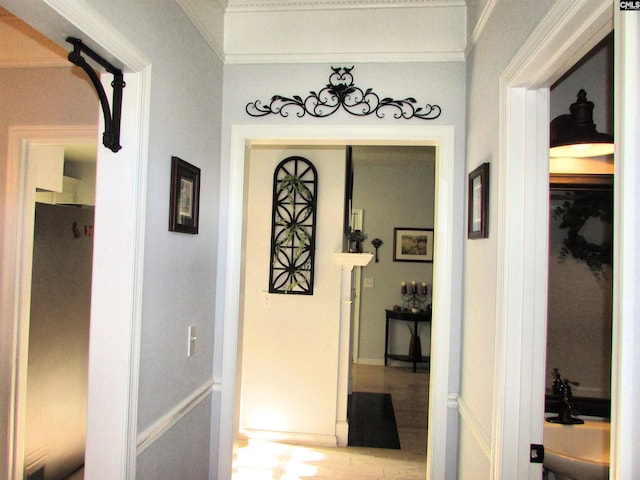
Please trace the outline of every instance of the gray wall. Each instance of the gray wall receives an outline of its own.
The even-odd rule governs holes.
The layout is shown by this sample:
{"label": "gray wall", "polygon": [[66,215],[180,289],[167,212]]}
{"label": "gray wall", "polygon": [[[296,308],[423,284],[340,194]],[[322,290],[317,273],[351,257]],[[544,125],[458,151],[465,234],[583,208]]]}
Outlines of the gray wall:
{"label": "gray wall", "polygon": [[[125,44],[135,45],[136,53],[150,61],[148,93],[150,106],[147,142],[140,146],[148,160],[146,175],[145,244],[140,254],[144,255],[137,412],[138,432],[154,431],[156,442],[143,452],[137,474],[138,478],[177,478],[206,479],[209,471],[210,396],[204,396],[202,408],[192,408],[165,433],[171,438],[172,430],[183,431],[184,425],[195,425],[199,428],[177,442],[165,441],[163,429],[172,413],[187,400],[212,384],[213,336],[217,237],[222,91],[222,64],[177,4],[170,0],[113,3],[109,0],[89,0],[81,3],[92,8],[104,25],[112,26]],[[87,87],[90,108],[73,98],[80,94],[76,85],[57,87],[58,78],[69,73],[62,70],[25,71],[23,80],[16,78],[19,72],[0,72],[1,113],[12,116],[1,125],[96,124],[99,117],[97,97],[83,75],[76,81]],[[173,154],[201,168],[200,227],[198,236],[168,232],[170,169]],[[198,324],[198,353],[187,358],[187,331],[190,324]],[[190,465],[164,461],[171,453],[195,461]],[[32,84],[37,80],[47,82],[47,90],[36,90]],[[32,89],[25,95],[13,94],[21,84]],[[155,464],[162,464],[161,473],[146,473]],[[0,150],[6,153],[5,137],[0,135]],[[122,131],[130,131],[133,127],[125,124]],[[115,223],[104,228],[119,228]]]}
{"label": "gray wall", "polygon": [[[190,410],[165,434],[161,427],[177,407],[212,381],[213,335],[217,261],[217,231],[219,219],[220,131],[222,104],[222,64],[174,0],[118,2],[107,0],[87,0],[88,4],[121,33],[123,37],[151,62],[150,106],[144,256],[144,278],[142,308],[138,408],[138,432],[158,431],[158,439],[141,454],[136,474],[139,479],[208,479],[211,414],[210,395],[202,399],[203,404]],[[201,169],[200,226],[198,235],[168,232],[171,157],[175,155]],[[187,358],[188,326],[197,324],[197,354]],[[166,461],[170,458],[189,458],[192,463]],[[187,425],[194,430],[187,434]]]}
{"label": "gray wall", "polygon": [[494,6],[481,33],[470,48],[466,63],[467,79],[466,109],[467,113],[466,152],[466,173],[470,172],[484,162],[491,163],[491,185],[489,199],[489,239],[465,241],[464,290],[461,383],[459,403],[466,406],[460,422],[459,461],[458,476],[459,480],[490,478],[491,466],[491,433],[494,427],[493,418],[498,413],[493,411],[496,347],[496,297],[500,283],[496,269],[502,252],[498,250],[499,233],[494,229],[499,211],[498,189],[493,186],[500,184],[500,175],[507,166],[499,164],[500,98],[499,90],[501,74],[554,2],[550,0],[539,0],[491,2],[483,0],[477,9],[472,8],[470,22],[480,18],[483,4]]}
{"label": "gray wall", "polygon": [[[434,228],[435,153],[433,147],[407,147],[388,149],[373,147],[388,152],[387,160],[382,164],[376,162],[369,148],[353,147],[354,175],[353,208],[364,210],[364,231],[368,236],[364,243],[364,251],[374,251],[370,241],[379,237],[384,243],[379,249],[379,263],[372,262],[362,269],[359,351],[358,363],[384,364],[385,309],[401,304],[400,281],[427,283],[429,294],[432,293],[433,263],[393,262],[394,227],[415,228]],[[390,353],[407,354],[409,342],[409,331],[404,325],[396,323],[391,333]],[[423,354],[429,352],[430,329],[426,327],[420,332]],[[373,287],[365,287],[364,278],[373,279]]]}
{"label": "gray wall", "polygon": [[[84,225],[93,226],[93,208],[74,208],[37,203],[34,237],[32,291],[29,343],[25,437],[25,467],[36,461],[44,454],[45,478],[51,480],[64,478],[84,463],[84,452],[86,419],[89,325],[93,237],[84,233]],[[71,228],[76,222],[81,236],[76,238]]]}

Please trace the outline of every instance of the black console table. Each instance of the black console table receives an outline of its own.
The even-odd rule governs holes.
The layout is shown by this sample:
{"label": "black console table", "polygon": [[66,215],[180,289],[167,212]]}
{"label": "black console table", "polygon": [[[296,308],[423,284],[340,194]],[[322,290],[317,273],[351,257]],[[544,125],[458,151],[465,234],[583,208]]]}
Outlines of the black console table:
{"label": "black console table", "polygon": [[397,311],[386,309],[385,348],[385,367],[389,359],[407,362],[411,362],[413,365],[413,372],[416,372],[417,363],[430,362],[430,356],[423,356],[419,359],[410,359],[408,355],[402,355],[390,353],[388,351],[390,322],[393,320],[406,321],[413,322],[414,332],[418,332],[418,324],[422,322],[431,322],[432,318],[432,313],[430,308],[426,311],[424,311],[415,313],[407,311]]}

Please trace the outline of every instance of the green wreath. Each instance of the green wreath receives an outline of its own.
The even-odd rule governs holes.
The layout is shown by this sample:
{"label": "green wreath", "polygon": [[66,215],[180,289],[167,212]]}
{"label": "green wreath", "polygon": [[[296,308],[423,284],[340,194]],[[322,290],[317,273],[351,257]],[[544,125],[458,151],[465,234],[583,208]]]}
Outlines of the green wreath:
{"label": "green wreath", "polygon": [[572,194],[568,194],[569,198],[560,205],[554,209],[554,217],[561,220],[559,228],[567,230],[567,236],[562,242],[562,247],[559,254],[560,261],[565,260],[569,255],[575,259],[585,262],[593,274],[598,278],[602,273],[604,265],[612,266],[612,242],[607,240],[599,244],[588,242],[580,232],[589,218],[598,218],[611,227],[613,218],[612,201],[612,191],[579,191]]}

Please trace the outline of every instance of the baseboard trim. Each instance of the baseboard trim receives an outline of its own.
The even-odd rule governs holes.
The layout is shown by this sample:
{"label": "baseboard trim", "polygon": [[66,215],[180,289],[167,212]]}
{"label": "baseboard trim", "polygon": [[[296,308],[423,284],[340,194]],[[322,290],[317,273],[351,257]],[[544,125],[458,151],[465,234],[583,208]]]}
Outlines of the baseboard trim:
{"label": "baseboard trim", "polygon": [[356,363],[358,364],[365,365],[369,365],[384,366],[384,361],[383,359],[371,358],[358,358]]}
{"label": "baseboard trim", "polygon": [[210,379],[193,392],[164,416],[139,434],[137,438],[137,455],[139,455],[163,435],[203,401],[211,395],[214,390],[214,379]]}
{"label": "baseboard trim", "polygon": [[348,421],[336,421],[336,435],[337,445],[340,447],[344,447],[348,446],[349,432],[349,425]]}
{"label": "baseboard trim", "polygon": [[302,445],[322,446],[331,447],[338,447],[337,437],[334,435],[310,434],[290,432],[283,432],[248,429],[241,429],[238,437],[252,439],[288,443],[292,443]]}

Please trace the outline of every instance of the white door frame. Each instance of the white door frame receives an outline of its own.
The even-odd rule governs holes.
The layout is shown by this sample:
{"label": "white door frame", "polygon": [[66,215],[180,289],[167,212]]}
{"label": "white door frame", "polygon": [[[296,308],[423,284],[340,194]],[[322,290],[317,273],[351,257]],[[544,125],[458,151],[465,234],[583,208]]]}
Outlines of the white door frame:
{"label": "white door frame", "polygon": [[440,126],[329,126],[325,127],[296,125],[233,125],[231,131],[229,181],[229,195],[226,213],[228,220],[225,242],[221,242],[221,254],[226,256],[225,287],[219,293],[219,300],[223,306],[224,324],[222,362],[222,383],[219,445],[218,478],[230,478],[233,451],[234,417],[237,399],[238,325],[240,306],[241,270],[245,161],[246,147],[253,142],[266,142],[282,144],[316,144],[353,145],[362,144],[385,145],[400,142],[404,145],[437,145],[434,287],[434,318],[442,318],[448,321],[434,322],[432,333],[432,357],[429,404],[429,431],[427,461],[427,479],[452,478],[451,472],[456,469],[457,427],[457,379],[459,375],[459,363],[450,360],[460,347],[459,317],[461,298],[459,284],[461,262],[454,249],[463,230],[458,209],[462,200],[456,197],[454,185],[464,181],[456,176],[456,160],[454,127]]}
{"label": "white door frame", "polygon": [[640,443],[637,436],[640,431],[640,395],[637,388],[640,383],[640,354],[638,347],[640,340],[640,254],[640,234],[638,222],[640,215],[640,144],[637,131],[640,114],[640,95],[638,88],[640,81],[640,12],[622,11],[616,10],[614,17],[615,31],[615,85],[614,89],[615,105],[614,134],[616,145],[614,187],[614,275],[613,324],[612,398],[610,478],[618,480],[635,478],[640,470]]}
{"label": "white door frame", "polygon": [[[548,160],[549,108],[548,87],[612,30],[615,7],[610,0],[567,0],[556,2],[502,75],[500,87],[501,105],[499,196],[499,251],[505,252],[500,258],[497,313],[493,437],[491,457],[491,478],[540,478],[540,466],[529,462],[529,443],[543,443],[544,401],[546,342],[546,300],[548,209]],[[616,157],[614,234],[617,238],[614,261],[614,340],[612,360],[611,479],[632,478],[637,472],[640,447],[635,439],[640,423],[637,413],[639,400],[633,389],[640,379],[635,342],[640,335],[636,327],[639,310],[637,299],[639,286],[637,218],[640,191],[637,161],[640,156],[636,127],[640,108],[637,90],[639,75],[638,46],[640,24],[637,13],[618,13],[616,17],[616,73],[616,93]]]}
{"label": "white door frame", "polygon": [[[94,247],[89,370],[89,388],[85,469],[85,477],[97,480],[135,479],[138,361],[141,311],[148,126],[150,90],[150,63],[107,22],[86,4],[64,0],[2,0],[2,4],[35,28],[62,44],[67,35],[74,34],[109,51],[129,73],[125,73],[126,88],[123,95],[121,141],[123,148],[117,155],[100,145],[98,152]],[[19,284],[2,281],[0,327],[0,374],[12,382],[3,382],[0,394],[0,426],[13,433],[16,423],[15,388],[22,373],[18,367],[24,353],[17,350],[23,325],[20,319],[20,311],[24,306],[24,268],[31,253],[25,249],[24,238],[29,222],[24,220],[24,209],[29,205],[28,174],[21,155],[12,154],[7,159],[7,179],[4,212],[2,263],[2,279],[22,278]],[[22,478],[22,472],[18,472],[11,433],[0,440],[0,477],[17,480]],[[104,81],[105,89],[110,89],[110,80],[106,74]],[[24,142],[19,145],[11,147],[21,152]]]}

